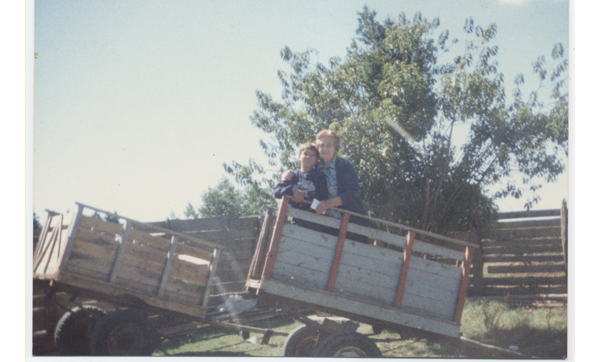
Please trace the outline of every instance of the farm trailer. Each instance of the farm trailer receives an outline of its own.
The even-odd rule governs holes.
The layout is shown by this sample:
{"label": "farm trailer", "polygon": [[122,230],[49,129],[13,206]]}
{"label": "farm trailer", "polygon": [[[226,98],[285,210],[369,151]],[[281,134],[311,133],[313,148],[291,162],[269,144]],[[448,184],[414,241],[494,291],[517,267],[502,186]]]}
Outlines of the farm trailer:
{"label": "farm trailer", "polygon": [[[274,334],[286,334],[229,323],[226,313],[219,313],[219,307],[209,301],[211,287],[219,277],[216,272],[223,247],[167,228],[140,222],[78,203],[78,212],[71,217],[50,212],[35,249],[33,266],[34,288],[34,331],[44,332],[46,342],[52,336],[60,354],[70,355],[150,355],[154,349],[159,336],[168,336],[193,330],[203,325],[215,325],[241,331],[266,334],[263,340]],[[260,319],[276,312],[270,309],[266,313],[255,315],[250,311],[236,315],[236,322]]]}
{"label": "farm trailer", "polygon": [[[284,347],[284,356],[345,356],[376,357],[382,355],[375,343],[364,335],[356,333],[357,325],[354,321],[370,324],[376,329],[389,328],[399,331],[403,335],[419,335],[431,338],[448,338],[465,343],[460,334],[460,325],[465,299],[473,252],[478,245],[339,209],[343,216],[341,220],[289,207],[289,200],[284,197],[276,213],[267,212],[246,285],[261,298],[287,309],[305,324],[288,335]],[[349,319],[349,323],[317,323],[296,312],[300,308],[309,308]],[[329,232],[316,231],[293,223],[288,220],[300,219],[329,229]],[[348,222],[351,216],[368,218],[370,227]],[[351,239],[346,236],[361,235],[372,240],[368,245]]]}

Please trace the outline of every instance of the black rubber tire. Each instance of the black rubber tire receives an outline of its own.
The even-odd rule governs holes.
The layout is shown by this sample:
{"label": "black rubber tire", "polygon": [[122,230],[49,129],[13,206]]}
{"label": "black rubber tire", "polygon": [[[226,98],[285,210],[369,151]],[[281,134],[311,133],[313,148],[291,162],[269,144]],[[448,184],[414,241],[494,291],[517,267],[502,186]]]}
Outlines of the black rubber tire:
{"label": "black rubber tire", "polygon": [[94,306],[84,306],[82,307],[77,307],[63,315],[59,320],[56,326],[54,334],[54,341],[58,351],[61,355],[72,356],[86,356],[91,355],[90,344],[90,336],[95,325],[98,321],[107,314],[101,309]]}
{"label": "black rubber tire", "polygon": [[317,330],[311,327],[305,325],[301,325],[293,330],[286,338],[283,345],[283,355],[286,357],[312,357],[316,349],[319,334]]}
{"label": "black rubber tire", "polygon": [[158,341],[155,331],[149,324],[145,314],[139,311],[126,309],[116,311],[107,315],[98,322],[94,328],[90,337],[90,341],[91,351],[93,355],[104,356],[150,356],[153,352]]}
{"label": "black rubber tire", "polygon": [[382,357],[381,352],[375,343],[366,336],[353,332],[340,332],[331,335],[322,342],[317,348],[314,355],[316,357],[360,357],[364,358],[373,357]]}

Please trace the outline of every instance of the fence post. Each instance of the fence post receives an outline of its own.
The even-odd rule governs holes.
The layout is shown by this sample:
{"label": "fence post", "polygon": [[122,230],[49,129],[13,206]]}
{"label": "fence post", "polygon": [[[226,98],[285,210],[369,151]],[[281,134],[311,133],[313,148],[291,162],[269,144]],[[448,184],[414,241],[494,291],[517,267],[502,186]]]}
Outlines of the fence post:
{"label": "fence post", "polygon": [[567,203],[564,198],[562,202],[561,213],[561,238],[563,254],[564,261],[565,267],[565,274],[568,275],[568,212]]}

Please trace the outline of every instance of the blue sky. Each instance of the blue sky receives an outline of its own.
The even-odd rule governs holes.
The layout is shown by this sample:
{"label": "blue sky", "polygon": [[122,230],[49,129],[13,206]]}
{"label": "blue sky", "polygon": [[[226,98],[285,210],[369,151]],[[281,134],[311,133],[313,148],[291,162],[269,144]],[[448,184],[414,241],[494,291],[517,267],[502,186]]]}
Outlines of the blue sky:
{"label": "blue sky", "polygon": [[[522,72],[531,84],[536,83],[530,65],[540,54],[549,57],[553,44],[560,42],[568,49],[568,2],[555,0],[505,1],[500,0],[424,1],[334,1],[264,1],[204,1],[152,0],[108,1],[38,0],[35,4],[35,68],[33,118],[33,207],[37,214],[44,215],[45,208],[60,212],[75,211],[75,202],[81,202],[143,221],[163,220],[173,212],[180,217],[188,201],[199,206],[202,192],[215,185],[225,175],[221,163],[235,160],[244,164],[250,158],[267,164],[257,142],[263,135],[250,124],[249,117],[257,106],[255,92],[261,90],[278,97],[281,89],[275,72],[280,69],[287,70],[278,53],[285,45],[298,52],[314,47],[319,53],[319,60],[325,62],[332,56],[344,56],[357,27],[357,13],[365,5],[377,11],[379,20],[405,12],[410,18],[419,10],[428,20],[439,16],[442,29],[449,29],[451,37],[461,38],[464,21],[468,16],[483,26],[498,24],[496,43],[500,47],[499,62],[509,90],[515,74]],[[537,209],[558,208],[562,199],[567,197],[567,174],[555,184],[547,185]],[[520,210],[524,202],[504,200],[498,203],[502,211]]]}

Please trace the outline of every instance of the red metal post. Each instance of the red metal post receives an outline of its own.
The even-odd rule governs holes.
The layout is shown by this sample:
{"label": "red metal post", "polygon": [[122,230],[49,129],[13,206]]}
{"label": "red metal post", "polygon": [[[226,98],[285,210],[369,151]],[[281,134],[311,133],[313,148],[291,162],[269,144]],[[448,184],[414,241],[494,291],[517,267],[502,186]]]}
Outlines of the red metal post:
{"label": "red metal post", "polygon": [[396,296],[394,302],[394,306],[398,308],[401,306],[402,301],[404,293],[407,276],[409,268],[410,259],[412,254],[412,250],[413,244],[415,237],[415,231],[409,231],[406,237],[406,246],[404,250],[404,258],[399,279],[396,292]]}
{"label": "red metal post", "polygon": [[278,211],[275,228],[274,228],[270,244],[270,247],[266,257],[264,269],[263,270],[262,279],[269,278],[272,272],[274,264],[277,249],[281,236],[283,227],[287,218],[287,211],[289,200],[287,197],[283,197],[282,202]]}
{"label": "red metal post", "polygon": [[336,280],[344,244],[346,237],[347,228],[349,221],[350,214],[344,213],[342,218],[338,240],[335,253],[329,275],[329,278],[327,286],[327,291],[332,291],[334,287]]}
{"label": "red metal post", "polygon": [[468,285],[468,279],[472,262],[474,250],[472,246],[467,246],[465,252],[465,260],[463,264],[461,280],[457,302],[455,310],[454,319],[455,323],[460,323],[465,302],[466,298],[466,293]]}

